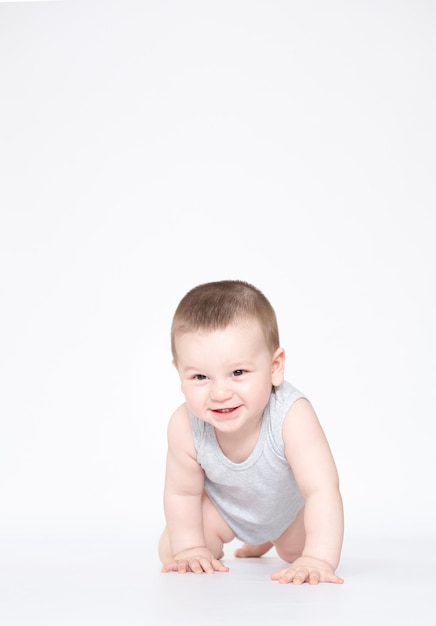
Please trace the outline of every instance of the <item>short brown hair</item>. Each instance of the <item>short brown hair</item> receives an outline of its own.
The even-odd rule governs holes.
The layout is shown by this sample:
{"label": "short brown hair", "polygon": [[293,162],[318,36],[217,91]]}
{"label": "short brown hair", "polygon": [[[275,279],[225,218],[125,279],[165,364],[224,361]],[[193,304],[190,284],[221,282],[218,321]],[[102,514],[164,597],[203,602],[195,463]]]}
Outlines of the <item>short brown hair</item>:
{"label": "short brown hair", "polygon": [[278,326],[275,312],[269,301],[259,289],[242,280],[224,280],[200,284],[187,292],[178,305],[174,314],[171,329],[171,347],[173,358],[176,359],[175,338],[178,333],[193,332],[200,330],[213,330],[225,328],[236,321],[248,318],[254,318],[258,320],[262,328],[268,348],[273,352],[280,346]]}

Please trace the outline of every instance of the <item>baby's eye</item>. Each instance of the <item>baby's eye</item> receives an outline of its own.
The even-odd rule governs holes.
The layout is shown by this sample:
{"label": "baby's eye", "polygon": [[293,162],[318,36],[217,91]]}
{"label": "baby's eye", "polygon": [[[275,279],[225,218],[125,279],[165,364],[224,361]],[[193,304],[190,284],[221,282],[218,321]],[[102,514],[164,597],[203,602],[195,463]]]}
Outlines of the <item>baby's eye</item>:
{"label": "baby's eye", "polygon": [[238,377],[238,376],[242,376],[245,372],[245,370],[240,369],[233,371],[233,376]]}
{"label": "baby's eye", "polygon": [[206,376],[201,374],[196,374],[195,376],[194,374],[194,379],[197,380],[201,381],[206,379]]}

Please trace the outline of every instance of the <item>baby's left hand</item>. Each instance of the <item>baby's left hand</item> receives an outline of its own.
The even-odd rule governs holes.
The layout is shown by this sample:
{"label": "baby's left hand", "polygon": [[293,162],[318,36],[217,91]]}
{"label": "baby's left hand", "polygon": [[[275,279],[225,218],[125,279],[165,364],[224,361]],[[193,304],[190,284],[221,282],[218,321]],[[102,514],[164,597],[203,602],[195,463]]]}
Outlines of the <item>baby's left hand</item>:
{"label": "baby's left hand", "polygon": [[302,556],[295,560],[290,566],[272,574],[271,578],[283,584],[289,583],[300,584],[307,582],[311,584],[317,584],[320,582],[328,582],[340,584],[344,582],[342,578],[338,577],[333,569],[327,562],[309,557]]}

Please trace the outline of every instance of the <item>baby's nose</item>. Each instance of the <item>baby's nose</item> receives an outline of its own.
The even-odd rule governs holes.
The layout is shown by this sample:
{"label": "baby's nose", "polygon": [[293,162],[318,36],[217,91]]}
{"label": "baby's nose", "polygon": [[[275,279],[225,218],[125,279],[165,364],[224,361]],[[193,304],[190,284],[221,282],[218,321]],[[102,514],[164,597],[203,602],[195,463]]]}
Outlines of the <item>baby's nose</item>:
{"label": "baby's nose", "polygon": [[211,388],[210,394],[213,399],[221,401],[228,398],[232,395],[232,390],[231,392],[230,386],[226,381],[222,380],[219,381],[215,381]]}

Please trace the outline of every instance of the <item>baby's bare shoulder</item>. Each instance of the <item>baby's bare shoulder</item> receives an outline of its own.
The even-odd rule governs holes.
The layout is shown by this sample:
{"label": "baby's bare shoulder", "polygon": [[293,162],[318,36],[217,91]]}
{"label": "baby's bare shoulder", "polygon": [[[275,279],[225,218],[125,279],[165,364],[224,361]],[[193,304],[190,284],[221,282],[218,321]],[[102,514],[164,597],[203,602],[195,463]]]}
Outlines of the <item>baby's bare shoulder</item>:
{"label": "baby's bare shoulder", "polygon": [[190,456],[195,456],[195,452],[188,408],[185,402],[178,407],[171,416],[168,425],[167,433],[168,437],[168,444],[171,451],[179,453],[183,451],[188,452]]}

